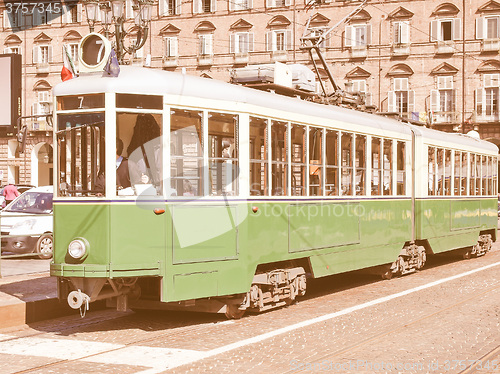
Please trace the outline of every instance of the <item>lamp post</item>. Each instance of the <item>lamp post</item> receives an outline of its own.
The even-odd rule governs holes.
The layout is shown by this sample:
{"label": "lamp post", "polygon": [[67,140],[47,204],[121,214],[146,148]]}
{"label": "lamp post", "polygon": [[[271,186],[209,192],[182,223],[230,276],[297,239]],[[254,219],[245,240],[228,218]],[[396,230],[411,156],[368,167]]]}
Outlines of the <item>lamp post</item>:
{"label": "lamp post", "polygon": [[125,54],[132,54],[143,47],[147,39],[151,20],[154,0],[133,0],[133,10],[134,22],[137,27],[137,39],[128,46],[125,45],[125,38],[127,34],[124,26],[126,19],[124,7],[125,7],[125,0],[84,0],[88,23],[90,32],[94,32],[95,24],[100,22],[104,29],[104,36],[109,39],[111,32],[110,28],[114,24],[114,32],[115,40],[113,44],[119,63],[123,65]]}

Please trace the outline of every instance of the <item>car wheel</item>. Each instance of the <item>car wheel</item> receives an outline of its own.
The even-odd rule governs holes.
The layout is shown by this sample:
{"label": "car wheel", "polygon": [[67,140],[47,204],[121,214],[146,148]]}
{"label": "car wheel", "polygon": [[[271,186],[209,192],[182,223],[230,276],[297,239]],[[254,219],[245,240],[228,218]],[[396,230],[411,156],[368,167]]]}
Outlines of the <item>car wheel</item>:
{"label": "car wheel", "polygon": [[41,235],[37,242],[36,247],[36,254],[37,252],[39,258],[44,259],[48,259],[52,257],[53,253],[53,238],[52,234],[48,233]]}

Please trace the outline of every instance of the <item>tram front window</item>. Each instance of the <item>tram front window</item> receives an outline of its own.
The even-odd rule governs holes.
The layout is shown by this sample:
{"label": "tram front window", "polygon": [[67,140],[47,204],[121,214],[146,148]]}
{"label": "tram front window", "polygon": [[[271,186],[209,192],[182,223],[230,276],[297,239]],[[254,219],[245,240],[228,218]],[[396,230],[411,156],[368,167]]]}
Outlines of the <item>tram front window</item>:
{"label": "tram front window", "polygon": [[104,113],[100,112],[93,113],[65,114],[58,114],[57,142],[59,159],[58,162],[58,193],[61,196],[97,196],[102,195],[104,188],[104,180],[100,186],[97,184],[98,176],[104,174],[105,158]]}

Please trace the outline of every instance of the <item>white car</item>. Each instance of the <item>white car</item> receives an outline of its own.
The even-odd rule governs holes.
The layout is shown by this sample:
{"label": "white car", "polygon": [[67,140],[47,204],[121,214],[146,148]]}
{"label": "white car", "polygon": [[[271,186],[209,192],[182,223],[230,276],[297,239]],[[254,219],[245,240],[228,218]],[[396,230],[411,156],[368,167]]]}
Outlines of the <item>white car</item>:
{"label": "white car", "polygon": [[18,254],[35,253],[41,258],[51,258],[53,249],[53,211],[52,206],[53,190],[53,186],[46,186],[29,189],[14,200],[4,209],[0,212],[1,238],[1,248],[2,252],[9,252]]}

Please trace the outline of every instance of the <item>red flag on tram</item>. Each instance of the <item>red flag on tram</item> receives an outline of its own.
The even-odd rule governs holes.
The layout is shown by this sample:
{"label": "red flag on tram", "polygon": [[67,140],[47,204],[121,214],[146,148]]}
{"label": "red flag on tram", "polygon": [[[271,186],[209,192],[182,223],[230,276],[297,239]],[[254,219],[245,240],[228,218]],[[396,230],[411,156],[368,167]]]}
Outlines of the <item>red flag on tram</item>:
{"label": "red flag on tram", "polygon": [[62,81],[66,81],[73,78],[77,76],[73,62],[65,45],[63,45],[63,67],[61,73],[61,77]]}

